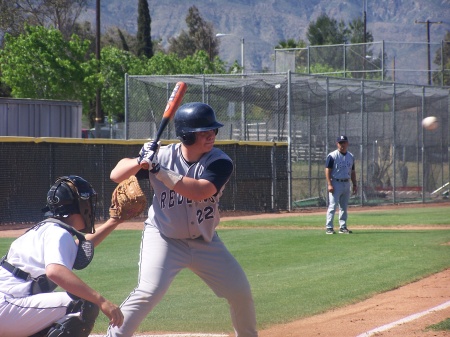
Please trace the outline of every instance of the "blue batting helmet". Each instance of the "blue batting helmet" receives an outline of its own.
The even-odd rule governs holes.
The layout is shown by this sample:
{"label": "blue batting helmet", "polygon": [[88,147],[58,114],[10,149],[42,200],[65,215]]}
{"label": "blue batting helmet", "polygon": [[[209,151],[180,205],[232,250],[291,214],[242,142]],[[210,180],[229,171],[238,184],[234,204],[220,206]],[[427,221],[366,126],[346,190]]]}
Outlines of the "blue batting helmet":
{"label": "blue batting helmet", "polygon": [[203,131],[214,130],[223,127],[223,124],[217,122],[214,110],[209,105],[198,102],[193,102],[182,105],[176,112],[174,119],[176,135],[185,145],[191,145],[195,143],[195,133]]}

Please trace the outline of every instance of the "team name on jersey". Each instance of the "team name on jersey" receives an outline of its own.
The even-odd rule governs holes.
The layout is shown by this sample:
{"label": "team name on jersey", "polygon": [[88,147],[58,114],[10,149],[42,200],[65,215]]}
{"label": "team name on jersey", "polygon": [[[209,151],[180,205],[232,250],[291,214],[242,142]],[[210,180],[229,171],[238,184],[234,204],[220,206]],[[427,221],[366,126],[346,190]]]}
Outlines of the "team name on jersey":
{"label": "team name on jersey", "polygon": [[[161,192],[160,197],[160,207],[161,209],[170,208],[180,205],[185,204],[192,204],[193,200],[186,198],[172,190],[169,190],[169,192],[165,191]],[[216,200],[214,196],[209,197],[211,198],[207,198],[197,202],[201,203],[205,203],[207,202],[215,204]]]}

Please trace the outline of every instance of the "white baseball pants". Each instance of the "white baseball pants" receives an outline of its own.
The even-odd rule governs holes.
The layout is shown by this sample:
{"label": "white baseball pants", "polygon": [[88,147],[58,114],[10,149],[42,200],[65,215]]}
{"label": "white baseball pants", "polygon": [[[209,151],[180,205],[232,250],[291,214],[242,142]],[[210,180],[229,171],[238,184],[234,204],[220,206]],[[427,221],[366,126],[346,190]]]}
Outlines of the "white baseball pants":
{"label": "white baseball pants", "polygon": [[65,292],[54,292],[50,293],[45,293],[19,298],[14,298],[6,294],[0,293],[0,337],[26,337],[34,334],[51,325],[66,315],[67,308],[72,300]]}
{"label": "white baseball pants", "polygon": [[257,337],[255,310],[250,286],[244,271],[216,234],[209,243],[201,239],[173,239],[165,237],[154,226],[146,225],[143,234],[139,267],[138,285],[120,306],[125,318],[124,323],[120,328],[110,326],[106,336],[113,337],[123,336],[131,337],[142,321],[162,299],[177,274],[184,268],[188,268],[201,278],[214,292],[217,296],[225,298],[229,302],[232,323],[237,337]]}

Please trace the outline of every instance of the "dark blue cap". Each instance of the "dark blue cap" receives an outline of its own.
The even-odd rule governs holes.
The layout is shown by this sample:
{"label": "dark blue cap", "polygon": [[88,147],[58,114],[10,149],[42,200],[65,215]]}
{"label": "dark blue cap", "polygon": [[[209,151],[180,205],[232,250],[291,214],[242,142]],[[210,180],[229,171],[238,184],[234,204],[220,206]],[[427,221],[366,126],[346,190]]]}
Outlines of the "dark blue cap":
{"label": "dark blue cap", "polygon": [[348,140],[347,136],[343,135],[342,135],[337,138],[337,142],[348,142]]}

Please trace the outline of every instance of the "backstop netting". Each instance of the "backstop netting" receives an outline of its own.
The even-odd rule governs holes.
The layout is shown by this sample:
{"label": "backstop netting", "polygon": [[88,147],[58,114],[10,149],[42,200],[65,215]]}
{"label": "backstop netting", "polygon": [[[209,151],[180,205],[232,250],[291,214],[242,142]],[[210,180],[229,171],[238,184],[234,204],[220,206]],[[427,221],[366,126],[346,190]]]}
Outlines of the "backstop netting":
{"label": "backstop netting", "polygon": [[[286,142],[288,146],[287,169],[288,182],[287,197],[291,208],[326,204],[327,195],[324,168],[326,155],[336,148],[335,140],[338,135],[345,134],[350,138],[350,150],[356,157],[360,193],[351,200],[355,204],[373,204],[409,201],[426,201],[442,197],[443,189],[438,193],[432,193],[449,181],[449,169],[448,142],[449,88],[410,85],[379,81],[344,79],[288,73],[259,74],[178,76],[128,76],[126,83],[126,133],[128,138],[152,138],[156,133],[167,100],[176,82],[183,81],[189,85],[183,102],[203,102],[211,105],[216,112],[218,120],[225,125],[218,134],[218,140],[233,140],[241,142]],[[429,115],[438,117],[441,126],[434,132],[424,131],[420,120]],[[252,164],[238,170],[243,174],[260,169]],[[173,127],[167,129],[165,137],[170,139],[175,138]],[[255,164],[259,155],[255,152]]]}

